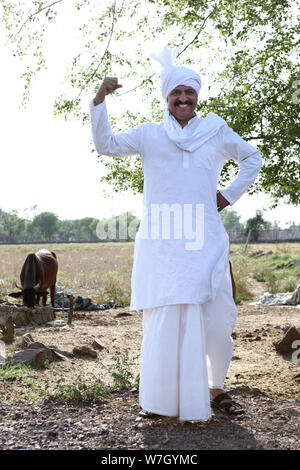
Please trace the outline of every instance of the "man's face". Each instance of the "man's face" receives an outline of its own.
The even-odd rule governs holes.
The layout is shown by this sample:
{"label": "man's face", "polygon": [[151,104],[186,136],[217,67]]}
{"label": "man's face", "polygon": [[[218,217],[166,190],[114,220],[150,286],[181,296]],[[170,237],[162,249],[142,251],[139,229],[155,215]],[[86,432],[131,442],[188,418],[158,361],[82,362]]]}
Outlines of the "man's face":
{"label": "man's face", "polygon": [[188,120],[195,116],[195,109],[197,105],[197,99],[198,97],[196,92],[193,88],[182,85],[178,85],[174,90],[172,90],[169,94],[167,99],[168,107],[172,115],[182,124],[187,124]]}

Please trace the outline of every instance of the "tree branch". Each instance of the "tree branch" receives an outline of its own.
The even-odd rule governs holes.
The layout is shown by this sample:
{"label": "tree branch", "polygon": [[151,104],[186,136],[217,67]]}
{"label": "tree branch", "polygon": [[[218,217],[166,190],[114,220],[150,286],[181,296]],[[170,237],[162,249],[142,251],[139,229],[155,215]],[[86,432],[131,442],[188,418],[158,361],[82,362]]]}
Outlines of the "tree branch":
{"label": "tree branch", "polygon": [[54,5],[58,3],[60,3],[64,0],[57,0],[49,4],[29,15],[25,21],[20,27],[19,29],[11,40],[4,45],[8,45],[14,42],[22,30],[31,19],[35,16],[40,13],[44,10],[50,8]]}
{"label": "tree branch", "polygon": [[[203,29],[207,20],[214,12],[216,8],[216,5],[211,12],[205,17],[201,26],[197,33],[191,41],[178,53],[177,57],[178,57],[182,54],[196,41]],[[133,88],[129,90],[119,94],[118,96],[122,96],[133,91],[134,91],[143,85],[147,82],[151,80],[155,73],[152,74],[152,75],[145,79],[139,84]]]}
{"label": "tree branch", "polygon": [[178,53],[177,57],[178,57],[185,52],[185,50],[189,47],[197,40],[205,25],[205,24],[210,16],[213,14],[216,9],[216,5],[213,9],[204,19],[200,29],[199,29],[197,33],[194,37],[183,49],[180,53]]}
{"label": "tree branch", "polygon": [[[114,30],[116,15],[116,1],[118,0],[115,0],[113,6],[113,10],[112,22],[108,41],[104,52],[97,66],[91,75],[85,82],[85,87],[92,80],[99,69],[100,66],[109,48],[112,38]],[[76,99],[80,99],[79,98],[83,90],[83,87],[82,87]],[[123,1],[121,9],[123,8],[123,6],[124,2]]]}
{"label": "tree branch", "polygon": [[[256,140],[263,140],[263,139],[267,140],[271,140],[279,136],[287,137],[285,133],[278,133],[275,135],[264,135],[250,136],[246,138],[244,138],[245,141]],[[300,141],[294,140],[296,139],[292,139],[289,141],[296,145],[300,145]]]}
{"label": "tree branch", "polygon": [[143,81],[133,88],[129,90],[122,93],[118,94],[118,96],[122,96],[133,91],[134,91],[152,79],[153,76],[154,78],[155,73],[152,74],[152,75],[145,79]]}

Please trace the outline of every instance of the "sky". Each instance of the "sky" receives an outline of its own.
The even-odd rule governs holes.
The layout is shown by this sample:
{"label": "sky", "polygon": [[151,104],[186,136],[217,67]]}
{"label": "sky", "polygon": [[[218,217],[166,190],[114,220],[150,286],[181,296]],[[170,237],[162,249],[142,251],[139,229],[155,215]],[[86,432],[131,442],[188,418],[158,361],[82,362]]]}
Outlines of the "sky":
{"label": "sky", "polygon": [[[66,31],[66,23],[63,14],[56,26],[51,28],[47,39],[46,50],[48,70],[39,74],[33,84],[31,98],[26,110],[19,108],[24,85],[20,77],[23,65],[13,58],[8,47],[3,45],[4,41],[0,36],[1,73],[0,78],[0,101],[1,105],[0,122],[1,129],[0,148],[0,208],[6,211],[17,210],[20,216],[26,216],[26,211],[37,204],[36,214],[47,210],[56,213],[60,219],[77,219],[85,217],[104,218],[127,211],[132,211],[140,218],[142,214],[142,195],[134,195],[129,192],[114,194],[107,184],[99,182],[104,169],[97,159],[96,152],[92,153],[92,145],[90,128],[75,120],[66,121],[61,117],[53,117],[53,103],[58,94],[65,70],[66,62],[79,45],[76,41],[76,25],[69,21],[69,30]],[[255,215],[256,209],[266,209],[263,216],[268,220],[273,221],[277,220],[283,229],[290,220],[300,224],[300,209],[282,203],[276,209],[268,210],[271,202],[270,198],[263,194],[252,196],[244,194],[232,207],[241,217],[242,222]],[[123,100],[123,105],[133,112],[134,108],[130,92]],[[125,80],[123,92],[135,85]],[[204,76],[204,90],[200,92],[200,99],[206,93]],[[108,97],[107,104],[109,111],[112,104]],[[85,110],[88,111],[88,99]]]}

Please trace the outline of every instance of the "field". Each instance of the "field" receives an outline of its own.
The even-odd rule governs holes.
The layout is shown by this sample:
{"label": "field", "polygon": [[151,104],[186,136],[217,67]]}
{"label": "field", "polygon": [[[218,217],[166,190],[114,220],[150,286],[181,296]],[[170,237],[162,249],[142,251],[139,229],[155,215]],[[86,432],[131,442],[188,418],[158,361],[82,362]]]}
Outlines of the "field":
{"label": "field", "polygon": [[[57,282],[57,289],[67,288],[77,295],[92,297],[95,303],[103,303],[107,298],[124,303],[129,302],[130,292],[130,278],[134,247],[134,243],[108,243],[92,244],[59,244],[47,245],[47,248],[55,252],[59,262],[59,270]],[[34,252],[45,246],[33,245],[0,245],[0,298],[6,295],[9,290],[15,288],[15,282],[19,283],[19,276],[22,265],[28,253]]]}
{"label": "field", "polygon": [[[247,411],[242,417],[231,419],[215,411],[209,423],[181,423],[173,418],[162,418],[140,422],[138,417],[138,392],[139,354],[142,338],[142,312],[129,312],[130,280],[133,255],[133,243],[107,243],[103,244],[90,244],[48,245],[57,255],[59,264],[58,289],[69,288],[73,294],[92,298],[94,303],[104,303],[112,299],[118,307],[103,311],[81,312],[75,313],[72,325],[18,329],[14,342],[6,348],[9,356],[19,349],[22,334],[30,332],[34,339],[48,346],[53,345],[64,351],[72,352],[73,346],[92,344],[96,338],[104,348],[98,352],[98,359],[72,358],[64,362],[54,362],[42,369],[3,367],[0,371],[0,448],[41,448],[200,449],[300,449],[297,437],[300,411],[299,394],[299,364],[291,360],[291,356],[276,353],[273,343],[281,339],[288,326],[300,327],[300,307],[251,305],[264,293],[289,292],[294,290],[300,282],[300,243],[249,245],[246,254],[243,246],[232,244],[230,257],[237,287],[238,320],[234,331],[235,353],[228,372],[226,387],[234,397],[244,405]],[[6,296],[14,287],[26,254],[41,248],[37,245],[0,246],[0,300],[13,300]],[[264,254],[258,257],[250,256],[263,249]],[[59,312],[56,320],[64,320]]]}

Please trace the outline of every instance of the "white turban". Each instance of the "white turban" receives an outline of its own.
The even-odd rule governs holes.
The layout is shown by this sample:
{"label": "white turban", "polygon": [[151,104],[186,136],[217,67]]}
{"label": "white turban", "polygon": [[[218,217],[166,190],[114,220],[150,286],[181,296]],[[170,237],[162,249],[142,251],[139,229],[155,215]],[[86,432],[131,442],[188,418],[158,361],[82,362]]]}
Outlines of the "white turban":
{"label": "white turban", "polygon": [[183,85],[188,86],[194,89],[198,95],[201,88],[201,78],[196,72],[191,69],[181,66],[177,66],[173,65],[173,61],[177,54],[177,49],[172,49],[166,46],[157,53],[151,55],[152,58],[156,60],[160,64],[161,82],[161,89],[163,98],[166,100],[170,92],[178,86]]}

